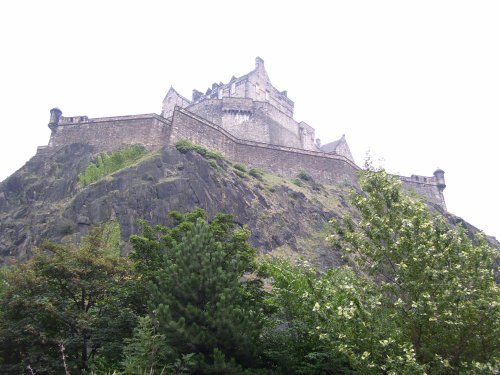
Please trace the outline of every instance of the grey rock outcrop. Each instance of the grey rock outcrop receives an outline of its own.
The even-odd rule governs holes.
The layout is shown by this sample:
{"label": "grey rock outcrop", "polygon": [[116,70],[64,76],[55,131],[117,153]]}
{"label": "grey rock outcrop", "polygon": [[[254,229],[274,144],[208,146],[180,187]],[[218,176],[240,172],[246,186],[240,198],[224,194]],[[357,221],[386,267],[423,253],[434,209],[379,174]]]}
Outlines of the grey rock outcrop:
{"label": "grey rock outcrop", "polygon": [[127,239],[140,230],[138,219],[143,219],[152,224],[169,224],[168,213],[173,210],[184,212],[200,207],[206,210],[210,216],[223,212],[233,214],[237,223],[248,225],[252,232],[251,243],[265,252],[284,252],[288,255],[303,255],[314,259],[326,266],[340,263],[340,257],[330,251],[325,239],[324,229],[328,219],[346,209],[345,202],[348,187],[327,191],[326,187],[310,186],[305,182],[301,188],[290,180],[268,175],[263,181],[246,174],[242,177],[235,173],[231,163],[221,160],[214,165],[195,152],[181,153],[174,147],[166,147],[132,166],[123,169],[84,188],[77,183],[78,177],[95,155],[92,146],[79,144],[44,151],[31,159],[24,167],[0,184],[0,258],[6,263],[10,258],[25,259],[29,257],[33,248],[46,238],[58,242],[72,242],[86,232],[90,225],[115,220],[120,223],[124,245],[124,252],[128,251]]}

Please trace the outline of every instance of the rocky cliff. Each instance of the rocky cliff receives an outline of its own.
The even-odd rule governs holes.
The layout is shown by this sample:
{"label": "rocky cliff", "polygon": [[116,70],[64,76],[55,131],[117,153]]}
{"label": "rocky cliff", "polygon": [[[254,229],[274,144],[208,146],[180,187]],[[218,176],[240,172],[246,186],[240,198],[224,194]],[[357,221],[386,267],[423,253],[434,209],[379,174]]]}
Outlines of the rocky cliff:
{"label": "rocky cliff", "polygon": [[238,223],[248,225],[252,232],[251,242],[264,252],[273,252],[290,256],[303,255],[325,266],[336,264],[340,261],[339,255],[332,252],[325,241],[328,218],[342,214],[349,210],[346,202],[349,189],[347,185],[325,186],[316,183],[305,175],[295,180],[263,173],[247,173],[226,160],[209,161],[194,151],[182,153],[172,146],[145,157],[134,164],[85,187],[79,185],[77,177],[96,155],[92,145],[74,144],[65,147],[42,150],[18,171],[0,184],[0,256],[3,263],[12,258],[25,259],[30,256],[33,247],[45,239],[61,242],[73,241],[86,232],[90,225],[111,220],[119,221],[126,253],[128,237],[139,231],[138,219],[143,219],[152,224],[169,224],[168,213],[173,210],[188,211],[200,206],[211,216],[218,212],[232,213]]}
{"label": "rocky cliff", "polygon": [[[129,251],[128,238],[139,231],[138,219],[143,219],[152,224],[169,224],[168,213],[173,210],[184,212],[200,206],[212,216],[218,212],[232,213],[239,224],[249,226],[252,232],[251,242],[263,252],[291,256],[303,255],[324,268],[341,263],[340,254],[333,252],[325,241],[328,219],[351,211],[346,201],[351,187],[342,182],[334,186],[317,184],[305,174],[294,180],[264,173],[249,173],[240,165],[234,165],[228,160],[207,160],[193,150],[183,154],[174,147],[167,147],[157,152],[149,154],[134,164],[85,187],[78,184],[78,176],[97,155],[92,145],[73,144],[59,148],[42,150],[14,174],[0,184],[0,263],[7,263],[11,258],[24,259],[29,257],[33,247],[45,239],[61,242],[71,242],[78,239],[93,224],[114,220],[120,223],[125,252]],[[449,215],[450,222],[463,224],[472,232],[478,230],[459,218]]]}

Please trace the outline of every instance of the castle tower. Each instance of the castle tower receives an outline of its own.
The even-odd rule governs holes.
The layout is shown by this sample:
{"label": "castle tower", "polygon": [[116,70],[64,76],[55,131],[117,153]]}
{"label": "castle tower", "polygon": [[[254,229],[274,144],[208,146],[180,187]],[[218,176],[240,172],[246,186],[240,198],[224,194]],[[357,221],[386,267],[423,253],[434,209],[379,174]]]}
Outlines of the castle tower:
{"label": "castle tower", "polygon": [[171,86],[164,99],[162,103],[162,110],[161,115],[166,118],[172,116],[175,106],[179,106],[183,108],[187,107],[192,102],[187,99],[181,95]]}
{"label": "castle tower", "polygon": [[57,127],[59,123],[60,118],[62,114],[62,112],[59,108],[55,107],[50,110],[50,120],[48,126],[51,130],[53,133]]}
{"label": "castle tower", "polygon": [[443,170],[438,168],[433,174],[436,181],[438,190],[439,190],[439,194],[441,201],[441,205],[444,210],[447,210],[445,201],[443,191],[446,187],[444,176],[444,172]]}
{"label": "castle tower", "polygon": [[442,194],[443,191],[446,187],[444,176],[444,172],[443,170],[438,168],[434,173],[433,173],[437,183],[438,188]]}

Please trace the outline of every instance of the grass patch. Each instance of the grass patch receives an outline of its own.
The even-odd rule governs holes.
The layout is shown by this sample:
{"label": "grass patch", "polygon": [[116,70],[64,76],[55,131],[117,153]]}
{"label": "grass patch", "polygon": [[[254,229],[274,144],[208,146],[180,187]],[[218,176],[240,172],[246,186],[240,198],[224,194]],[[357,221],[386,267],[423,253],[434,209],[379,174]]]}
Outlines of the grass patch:
{"label": "grass patch", "polygon": [[240,163],[235,163],[234,165],[233,163],[233,168],[242,172],[247,172],[247,170],[245,166],[246,165],[244,165]]}
{"label": "grass patch", "polygon": [[209,150],[203,146],[192,143],[189,139],[180,139],[175,145],[176,149],[182,153],[186,153],[190,151],[196,152],[202,156],[207,159],[218,160],[224,160],[224,156],[220,153],[215,151]]}
{"label": "grass patch", "polygon": [[311,175],[304,171],[300,171],[298,175],[297,174],[298,179],[293,180],[293,183],[297,185],[302,187],[303,186],[302,182],[304,182],[309,185],[312,189],[317,191],[321,190],[321,184],[315,181]]}
{"label": "grass patch", "polygon": [[95,162],[89,164],[85,170],[78,175],[78,181],[82,186],[86,186],[116,171],[132,164],[149,152],[146,149],[143,145],[136,145],[118,150],[110,154],[105,153],[98,155]]}
{"label": "grass patch", "polygon": [[261,171],[261,170],[254,168],[253,168],[248,171],[249,175],[261,181],[263,181],[263,178],[264,172]]}
{"label": "grass patch", "polygon": [[240,177],[241,178],[245,178],[245,179],[247,178],[247,174],[246,173],[241,171],[242,170],[234,169],[233,168],[234,173]]}
{"label": "grass patch", "polygon": [[211,166],[216,169],[218,168],[218,165],[217,160],[213,159],[209,159],[208,161]]}

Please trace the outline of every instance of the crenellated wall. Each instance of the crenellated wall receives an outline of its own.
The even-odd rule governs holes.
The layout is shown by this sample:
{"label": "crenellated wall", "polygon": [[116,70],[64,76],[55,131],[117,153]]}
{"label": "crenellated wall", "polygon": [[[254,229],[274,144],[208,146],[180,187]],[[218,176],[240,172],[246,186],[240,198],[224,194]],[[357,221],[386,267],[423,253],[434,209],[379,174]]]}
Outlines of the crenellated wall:
{"label": "crenellated wall", "polygon": [[444,197],[443,190],[445,186],[440,183],[439,179],[435,176],[429,177],[416,175],[412,175],[411,177],[398,176],[401,179],[403,188],[409,191],[412,191],[421,196],[426,200],[431,203],[435,204],[441,207],[446,211],[446,206]]}
{"label": "crenellated wall", "polygon": [[[193,90],[193,103],[210,99],[237,98],[247,98],[256,101],[267,102],[289,117],[293,118],[294,108],[294,102],[288,98],[286,91],[280,91],[273,86],[265,69],[263,59],[256,56],[255,63],[255,69],[248,73],[238,78],[233,76],[227,84],[219,83],[213,83],[211,89],[210,86],[204,94],[197,90]],[[186,108],[186,106],[181,107]]]}

